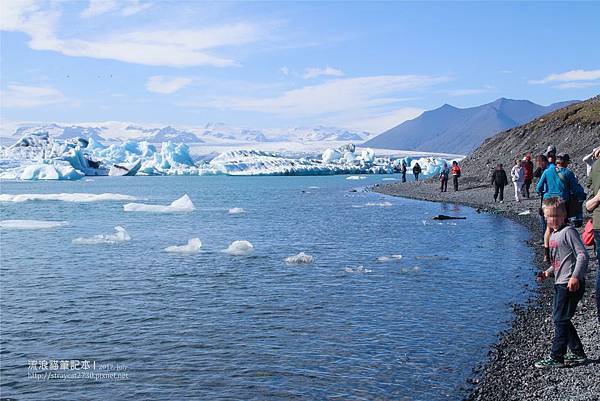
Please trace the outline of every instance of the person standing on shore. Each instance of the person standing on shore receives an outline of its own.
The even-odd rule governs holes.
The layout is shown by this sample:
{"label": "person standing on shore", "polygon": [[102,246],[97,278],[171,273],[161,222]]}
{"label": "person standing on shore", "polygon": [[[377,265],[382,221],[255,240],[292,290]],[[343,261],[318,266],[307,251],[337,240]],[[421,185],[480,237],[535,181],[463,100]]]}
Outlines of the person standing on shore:
{"label": "person standing on shore", "polygon": [[523,191],[527,199],[531,198],[530,197],[530,188],[533,178],[533,163],[531,160],[531,155],[527,154],[524,159],[523,163],[522,163],[524,171],[524,178]]}
{"label": "person standing on shore", "polygon": [[406,182],[407,165],[405,161],[403,159],[401,167],[401,174],[402,182]]}
{"label": "person standing on shore", "polygon": [[552,315],[555,329],[550,357],[536,362],[534,367],[543,368],[561,367],[585,362],[587,358],[580,339],[571,320],[575,313],[578,302],[582,299],[585,288],[585,278],[589,260],[589,256],[576,229],[572,226],[567,224],[567,212],[564,201],[559,197],[552,197],[544,200],[544,212],[548,226],[552,229],[551,243],[551,267],[537,275],[540,282],[551,276],[555,278],[554,290],[553,309]]}
{"label": "person standing on shore", "polygon": [[461,170],[459,165],[457,161],[453,161],[452,164],[451,173],[453,177],[453,179],[454,191],[458,191],[458,178],[460,178],[461,174]]}
{"label": "person standing on shore", "polygon": [[503,198],[504,188],[508,183],[507,176],[502,164],[498,164],[495,169],[492,175],[492,184],[494,187],[494,202],[496,202],[499,195],[500,203],[503,203]]}
{"label": "person standing on shore", "polygon": [[[548,166],[548,161],[545,155],[541,154],[536,157],[536,161],[537,167],[533,175],[539,181],[543,173]],[[541,190],[538,191],[540,195],[540,205],[538,213],[540,217],[540,222],[542,230],[544,236],[547,229],[542,207],[543,205],[544,194],[547,189],[547,185],[544,185]]]}
{"label": "person standing on shore", "polygon": [[447,188],[449,175],[450,171],[446,163],[447,162],[443,162],[442,170],[440,174],[440,192],[447,192]]}
{"label": "person standing on shore", "polygon": [[589,197],[585,204],[586,209],[593,214],[593,218],[594,238],[596,246],[596,255],[598,259],[598,265],[596,285],[596,302],[598,317],[598,321],[600,324],[600,243],[600,162],[597,161],[600,159],[600,147],[593,150],[593,156],[595,162],[590,173],[589,182]]}
{"label": "person standing on shore", "polygon": [[511,170],[511,177],[514,187],[515,194],[515,198],[516,202],[521,202],[521,189],[523,185],[524,179],[524,170],[519,159],[517,159],[514,165]]}
{"label": "person standing on shore", "polygon": [[418,181],[418,177],[422,170],[418,162],[417,162],[413,168],[413,174],[415,178],[415,181]]}

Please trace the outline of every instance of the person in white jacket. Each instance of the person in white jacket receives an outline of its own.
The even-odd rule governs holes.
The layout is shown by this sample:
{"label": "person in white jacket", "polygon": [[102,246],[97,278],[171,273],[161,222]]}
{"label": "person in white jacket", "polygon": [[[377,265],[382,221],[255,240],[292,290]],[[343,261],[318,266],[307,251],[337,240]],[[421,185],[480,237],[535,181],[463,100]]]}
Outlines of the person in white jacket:
{"label": "person in white jacket", "polygon": [[515,164],[511,170],[511,177],[514,187],[515,194],[515,198],[516,202],[521,202],[521,192],[524,182],[524,170],[521,160],[517,159],[515,162]]}

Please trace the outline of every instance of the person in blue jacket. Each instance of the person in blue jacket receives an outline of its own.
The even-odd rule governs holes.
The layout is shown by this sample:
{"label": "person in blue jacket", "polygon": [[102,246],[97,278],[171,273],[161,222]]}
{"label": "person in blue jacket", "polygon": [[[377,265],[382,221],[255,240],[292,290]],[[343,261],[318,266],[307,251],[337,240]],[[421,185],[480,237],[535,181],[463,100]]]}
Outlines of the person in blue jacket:
{"label": "person in blue jacket", "polygon": [[[543,194],[543,199],[548,199],[554,197],[561,197],[565,202],[569,201],[571,193],[575,194],[579,199],[585,199],[585,191],[579,183],[577,178],[573,172],[567,168],[570,161],[569,154],[561,153],[556,156],[557,165],[549,164],[542,174],[536,186],[536,192]],[[544,237],[544,261],[549,261],[549,245],[550,231],[547,227]]]}

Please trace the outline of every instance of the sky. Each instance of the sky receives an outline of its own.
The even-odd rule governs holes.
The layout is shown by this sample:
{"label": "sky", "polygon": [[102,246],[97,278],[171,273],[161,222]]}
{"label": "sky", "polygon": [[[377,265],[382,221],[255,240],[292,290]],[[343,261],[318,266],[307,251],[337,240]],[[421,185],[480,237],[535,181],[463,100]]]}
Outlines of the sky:
{"label": "sky", "polygon": [[226,2],[123,0],[57,1],[3,0],[0,4],[1,49],[0,74],[1,128],[24,122],[84,122],[125,121],[141,124],[191,127],[213,122],[256,128],[326,125],[378,133],[446,103],[459,107],[472,107],[500,98],[527,99],[543,105],[565,100],[590,98],[600,93],[600,2],[249,2]]}

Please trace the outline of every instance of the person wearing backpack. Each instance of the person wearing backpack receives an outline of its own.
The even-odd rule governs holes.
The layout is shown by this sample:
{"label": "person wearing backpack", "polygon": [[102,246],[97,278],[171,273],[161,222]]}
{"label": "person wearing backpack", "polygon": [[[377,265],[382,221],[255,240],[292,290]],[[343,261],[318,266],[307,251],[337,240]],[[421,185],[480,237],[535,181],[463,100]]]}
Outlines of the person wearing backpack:
{"label": "person wearing backpack", "polygon": [[600,243],[600,162],[597,161],[600,159],[600,149],[595,149],[593,153],[594,159],[596,160],[592,167],[589,178],[589,195],[585,205],[587,210],[592,213],[593,231],[596,248],[596,253],[598,260],[598,265],[596,285],[596,303],[598,315],[598,321],[600,324],[600,257],[599,253]]}
{"label": "person wearing backpack", "polygon": [[415,178],[415,181],[418,181],[418,177],[422,170],[421,167],[418,162],[417,162],[413,168],[413,174]]}
{"label": "person wearing backpack", "polygon": [[508,183],[507,176],[502,164],[498,164],[492,174],[492,178],[491,182],[494,187],[494,202],[496,202],[499,195],[500,203],[503,203],[504,188]]}
{"label": "person wearing backpack", "polygon": [[511,179],[514,185],[515,197],[516,202],[521,202],[521,189],[523,185],[524,181],[524,170],[521,164],[521,160],[517,159],[514,165],[511,170]]}
{"label": "person wearing backpack", "polygon": [[453,177],[453,179],[454,191],[458,191],[458,178],[460,178],[461,174],[461,170],[459,165],[457,161],[453,161],[452,164],[451,173]]}

